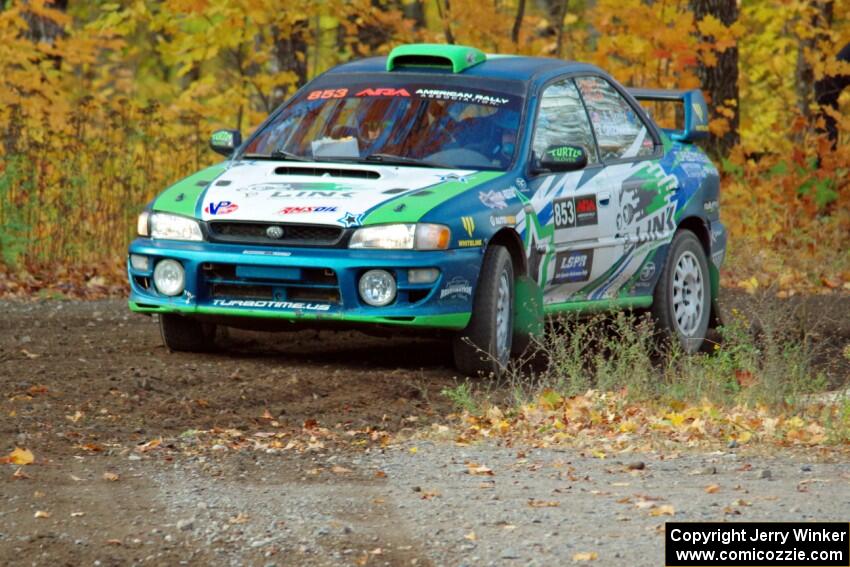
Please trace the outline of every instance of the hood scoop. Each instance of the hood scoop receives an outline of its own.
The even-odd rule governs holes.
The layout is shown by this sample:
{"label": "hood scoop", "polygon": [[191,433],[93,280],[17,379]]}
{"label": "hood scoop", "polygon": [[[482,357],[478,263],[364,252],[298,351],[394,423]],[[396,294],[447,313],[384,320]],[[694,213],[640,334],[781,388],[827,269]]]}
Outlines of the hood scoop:
{"label": "hood scoop", "polygon": [[373,170],[348,169],[328,167],[279,166],[275,168],[274,172],[278,175],[294,175],[324,177],[354,178],[367,179],[378,179],[382,176],[377,172]]}

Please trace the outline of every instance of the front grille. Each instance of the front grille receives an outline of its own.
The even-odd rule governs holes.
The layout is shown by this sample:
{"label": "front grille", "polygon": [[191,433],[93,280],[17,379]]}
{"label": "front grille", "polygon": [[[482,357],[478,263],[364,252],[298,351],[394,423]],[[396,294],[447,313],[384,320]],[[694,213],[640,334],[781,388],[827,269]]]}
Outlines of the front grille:
{"label": "front grille", "polygon": [[214,263],[203,263],[200,272],[202,281],[206,283],[208,296],[212,299],[238,299],[325,303],[333,305],[341,304],[341,299],[337,275],[331,268],[304,268],[277,266],[250,266]]}
{"label": "front grille", "polygon": [[[291,224],[251,222],[214,221],[208,223],[208,229],[210,240],[220,242],[284,246],[334,246],[340,243],[344,233],[343,228],[325,225]],[[267,229],[272,226],[276,226],[283,230],[283,236],[279,238],[270,238],[267,234]]]}

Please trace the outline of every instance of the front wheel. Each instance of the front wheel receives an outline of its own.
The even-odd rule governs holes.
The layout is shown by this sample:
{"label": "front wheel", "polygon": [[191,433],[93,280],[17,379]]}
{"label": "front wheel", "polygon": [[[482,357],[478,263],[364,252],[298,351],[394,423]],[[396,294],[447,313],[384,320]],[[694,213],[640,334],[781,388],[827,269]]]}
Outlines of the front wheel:
{"label": "front wheel", "polygon": [[486,250],[476,290],[472,316],[466,329],[455,337],[453,345],[455,365],[462,372],[469,375],[484,374],[500,375],[509,362],[512,347],[513,329],[514,273],[510,253],[503,246],[492,246]]}
{"label": "front wheel", "polygon": [[178,314],[159,314],[160,332],[164,344],[170,351],[204,352],[213,349],[216,332],[216,325],[198,321]]}
{"label": "front wheel", "polygon": [[709,326],[711,307],[711,298],[708,265],[702,245],[696,236],[690,231],[684,230],[676,233],[671,243],[664,270],[655,290],[652,311],[657,324],[668,338],[677,341],[687,353],[692,354],[698,352],[702,346]]}

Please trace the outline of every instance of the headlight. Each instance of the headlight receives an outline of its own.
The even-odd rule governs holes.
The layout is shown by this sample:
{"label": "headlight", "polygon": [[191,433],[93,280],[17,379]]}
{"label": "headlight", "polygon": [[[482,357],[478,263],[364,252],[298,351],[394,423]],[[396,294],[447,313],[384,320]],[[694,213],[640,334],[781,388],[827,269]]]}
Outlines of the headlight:
{"label": "headlight", "polygon": [[150,234],[152,238],[162,239],[198,241],[204,240],[199,224],[196,220],[185,217],[175,215],[159,213],[153,213],[150,218]]}
{"label": "headlight", "polygon": [[450,231],[448,227],[434,224],[387,224],[357,229],[349,244],[349,248],[439,250],[447,249],[450,241]]}

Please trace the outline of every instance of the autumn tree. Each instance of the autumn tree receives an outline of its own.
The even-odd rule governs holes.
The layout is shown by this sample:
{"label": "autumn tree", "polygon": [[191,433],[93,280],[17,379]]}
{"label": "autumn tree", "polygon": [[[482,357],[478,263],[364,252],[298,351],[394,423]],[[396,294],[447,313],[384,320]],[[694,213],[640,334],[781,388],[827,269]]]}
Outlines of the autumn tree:
{"label": "autumn tree", "polygon": [[690,7],[697,22],[701,41],[715,44],[715,49],[704,53],[699,62],[697,71],[703,89],[707,92],[709,105],[713,116],[723,127],[713,129],[714,136],[709,143],[711,149],[717,154],[725,155],[740,141],[739,128],[739,89],[738,85],[739,73],[739,56],[737,44],[733,36],[728,42],[718,41],[722,32],[737,23],[739,15],[737,0],[690,0]]}

